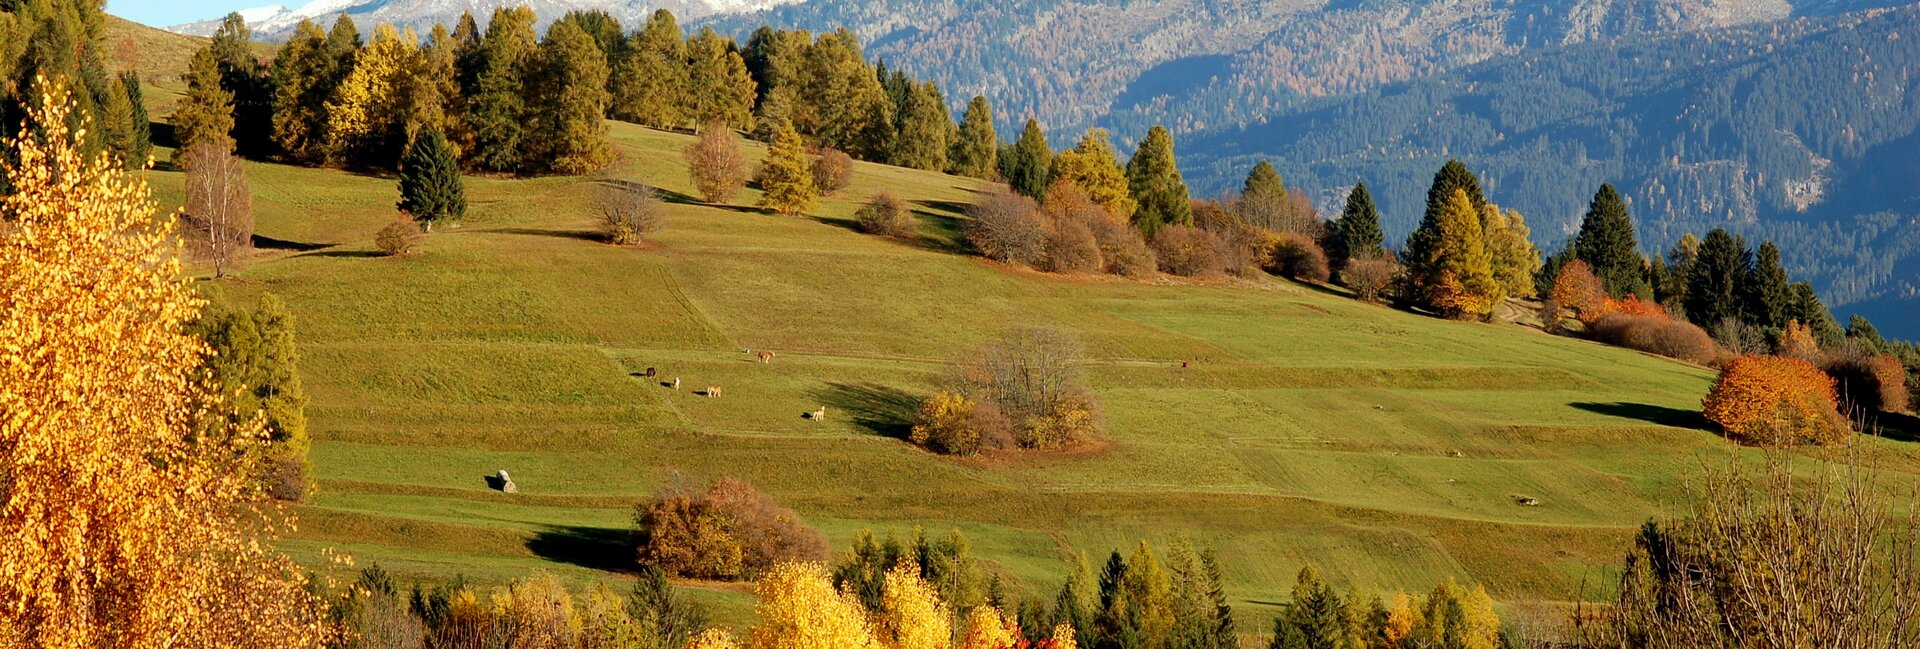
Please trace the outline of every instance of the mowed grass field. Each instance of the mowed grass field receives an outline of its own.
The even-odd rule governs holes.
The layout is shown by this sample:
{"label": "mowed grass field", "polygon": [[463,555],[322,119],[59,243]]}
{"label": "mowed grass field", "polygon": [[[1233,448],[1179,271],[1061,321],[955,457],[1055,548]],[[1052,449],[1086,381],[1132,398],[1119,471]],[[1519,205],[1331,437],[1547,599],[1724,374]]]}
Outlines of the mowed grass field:
{"label": "mowed grass field", "polygon": [[[576,584],[620,580],[632,507],[668,479],[745,478],[801,513],[842,552],[857,531],[963,530],[977,551],[1027,592],[1052,593],[1078,550],[1093,555],[1186,535],[1219,550],[1230,591],[1256,633],[1304,564],[1368,591],[1423,590],[1448,577],[1483,582],[1498,599],[1565,601],[1623,553],[1637,525],[1674,507],[1683,475],[1727,453],[1696,416],[1710,371],[1512,325],[1442,321],[1366,304],[1289,282],[1136,281],[1046,275],[992,264],[963,252],[957,233],[963,209],[984,187],[973,180],[859,163],[854,184],[803,218],[696,203],[679,154],[691,137],[612,124],[621,160],[600,178],[468,179],[470,215],[459,227],[438,227],[415,257],[378,257],[371,238],[395,217],[395,180],[341,171],[251,164],[258,234],[266,244],[238,276],[202,284],[215,299],[247,302],[265,291],[285,297],[297,315],[319,486],[286,549],[317,564],[329,548],[416,578],[501,582],[543,569]],[[947,361],[1014,326],[1047,325],[1077,331],[1090,349],[1089,378],[1105,404],[1109,443],[1097,450],[984,461],[936,457],[900,441],[916,401],[933,390]],[[639,249],[596,242],[590,204],[597,185],[612,179],[659,186],[670,213],[668,229]],[[858,234],[850,215],[877,191],[892,191],[917,207],[923,238],[911,244]],[[735,622],[751,614],[742,587],[704,584],[695,591]],[[1913,453],[1891,442],[1872,443],[1904,481]],[[162,203],[179,203],[179,174],[151,172]],[[484,477],[508,469],[521,493],[493,492]],[[760,364],[747,350],[775,350],[775,362]],[[721,399],[695,394],[710,384],[724,387]],[[823,423],[802,415],[825,405]]]}

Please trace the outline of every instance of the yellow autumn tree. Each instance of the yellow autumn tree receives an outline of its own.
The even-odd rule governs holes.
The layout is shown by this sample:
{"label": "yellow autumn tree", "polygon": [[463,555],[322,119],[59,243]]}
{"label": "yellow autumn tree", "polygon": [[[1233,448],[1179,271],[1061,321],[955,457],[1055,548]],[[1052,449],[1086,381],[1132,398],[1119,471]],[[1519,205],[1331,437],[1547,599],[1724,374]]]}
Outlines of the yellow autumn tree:
{"label": "yellow autumn tree", "polygon": [[1393,647],[1403,646],[1412,634],[1414,629],[1421,624],[1421,610],[1415,607],[1411,598],[1404,591],[1396,593],[1381,632],[1386,642],[1386,646]]}
{"label": "yellow autumn tree", "polygon": [[1105,208],[1112,217],[1123,223],[1129,222],[1138,207],[1130,192],[1128,182],[1105,129],[1091,127],[1074,149],[1059,154],[1053,160],[1050,175],[1053,182],[1068,182],[1079,188],[1091,199]]}
{"label": "yellow autumn tree", "polygon": [[1420,265],[1433,274],[1428,279],[1430,306],[1449,315],[1465,318],[1487,316],[1504,297],[1504,291],[1493,273],[1493,258],[1486,245],[1486,239],[1479,212],[1464,190],[1456,190],[1440,211],[1436,222],[1438,238],[1430,252],[1431,258]]}
{"label": "yellow autumn tree", "polygon": [[208,348],[183,328],[202,307],[181,275],[172,214],[158,218],[144,178],[125,173],[107,155],[85,156],[77,147],[87,126],[71,131],[69,91],[39,79],[41,103],[28,108],[26,131],[40,135],[9,140],[11,193],[0,204],[0,322],[0,503],[0,646],[55,649],[179,647],[317,647],[324,639],[323,609],[292,562],[267,550],[256,533],[276,529],[269,505],[248,479],[265,433],[257,421],[239,430],[205,432],[198,421],[218,400],[199,376]]}
{"label": "yellow autumn tree", "polygon": [[876,625],[880,643],[889,649],[946,649],[951,637],[951,615],[934,588],[921,579],[917,565],[906,562],[902,562],[887,572],[884,578],[882,606]]}
{"label": "yellow autumn tree", "polygon": [[779,564],[760,578],[754,589],[760,600],[757,609],[761,623],[750,631],[749,649],[881,649],[857,596],[836,591],[825,567],[818,562]]}
{"label": "yellow autumn tree", "polygon": [[1519,211],[1504,210],[1488,202],[1481,212],[1481,222],[1487,249],[1491,258],[1493,276],[1506,295],[1530,299],[1536,295],[1535,276],[1543,266],[1542,258],[1530,242],[1530,230]]}
{"label": "yellow autumn tree", "polygon": [[759,174],[763,194],[757,206],[785,215],[801,215],[813,209],[819,192],[814,182],[811,163],[800,135],[789,125],[781,125],[775,135]]}
{"label": "yellow autumn tree", "polygon": [[[993,606],[978,606],[970,611],[966,620],[966,625],[959,649],[1015,649],[1019,640],[1018,625],[1006,617]],[[1066,633],[1071,637],[1071,626]]]}
{"label": "yellow autumn tree", "polygon": [[1053,644],[1051,649],[1078,649],[1076,634],[1073,627],[1065,622],[1055,626],[1052,632],[1051,639]]}
{"label": "yellow autumn tree", "polygon": [[358,163],[394,164],[406,146],[407,120],[413,97],[415,70],[424,64],[411,30],[403,36],[390,25],[378,26],[371,42],[353,57],[353,67],[326,103],[328,155],[333,159]]}

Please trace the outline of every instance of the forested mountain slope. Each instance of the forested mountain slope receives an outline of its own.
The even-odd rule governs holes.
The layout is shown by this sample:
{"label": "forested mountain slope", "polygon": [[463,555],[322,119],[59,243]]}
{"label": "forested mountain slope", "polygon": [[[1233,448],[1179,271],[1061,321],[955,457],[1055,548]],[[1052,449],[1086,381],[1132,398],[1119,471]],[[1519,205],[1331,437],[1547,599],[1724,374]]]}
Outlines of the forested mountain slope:
{"label": "forested mountain slope", "polygon": [[1629,196],[1649,253],[1686,233],[1724,226],[1780,244],[1795,275],[1813,277],[1831,305],[1873,304],[1869,314],[1911,336],[1916,278],[1920,273],[1920,192],[1920,104],[1913,99],[1920,81],[1920,6],[1711,32],[1590,44],[1504,57],[1446,74],[1348,97],[1314,102],[1251,127],[1223,129],[1183,142],[1183,158],[1201,196],[1230,187],[1256,159],[1272,159],[1293,185],[1330,194],[1362,178],[1374,187],[1392,237],[1404,236],[1418,218],[1422,191],[1444,159],[1461,158],[1482,174],[1496,200],[1528,214],[1537,241],[1555,242],[1572,233],[1595,187],[1611,181]]}

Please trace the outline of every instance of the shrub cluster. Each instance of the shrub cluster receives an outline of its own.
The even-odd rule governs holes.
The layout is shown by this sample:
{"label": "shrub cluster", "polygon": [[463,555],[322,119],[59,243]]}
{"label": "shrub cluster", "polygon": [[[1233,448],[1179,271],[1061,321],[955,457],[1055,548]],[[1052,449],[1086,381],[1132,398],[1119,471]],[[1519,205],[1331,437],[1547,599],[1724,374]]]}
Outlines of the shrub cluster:
{"label": "shrub cluster", "polygon": [[884,192],[875,197],[856,212],[856,220],[861,230],[871,234],[903,239],[915,238],[917,223],[910,208],[906,202],[890,193]]}
{"label": "shrub cluster", "polygon": [[1273,237],[1267,251],[1264,267],[1268,272],[1299,281],[1325,283],[1330,275],[1327,256],[1321,246],[1306,234],[1295,232],[1281,232]]}
{"label": "shrub cluster", "polygon": [[637,245],[647,235],[664,229],[666,220],[664,207],[652,188],[638,185],[617,184],[603,187],[598,200],[599,223],[603,235],[609,243],[616,245]]}
{"label": "shrub cluster", "polygon": [[387,256],[395,256],[411,254],[423,240],[423,234],[417,222],[403,215],[376,233],[375,245]]}
{"label": "shrub cluster", "polygon": [[640,565],[657,567],[675,576],[727,580],[752,577],[780,562],[820,560],[828,554],[825,538],[796,515],[743,481],[725,478],[698,492],[682,487],[665,488],[652,501],[636,506],[634,544],[635,557]]}
{"label": "shrub cluster", "polygon": [[1674,320],[1663,315],[1649,315],[1615,312],[1602,315],[1590,325],[1589,334],[1597,341],[1703,365],[1713,365],[1723,354],[1715,341],[1702,329],[1690,323]]}
{"label": "shrub cluster", "polygon": [[837,149],[827,148],[820,151],[812,164],[812,172],[816,189],[824,196],[833,194],[851,185],[853,173],[853,160],[848,154]]}
{"label": "shrub cluster", "polygon": [[1340,273],[1340,282],[1354,292],[1355,296],[1364,301],[1375,302],[1381,301],[1388,296],[1389,289],[1394,285],[1401,271],[1401,265],[1391,255],[1381,255],[1350,259]]}
{"label": "shrub cluster", "polygon": [[1879,412],[1898,413],[1907,411],[1910,407],[1906,368],[1900,360],[1890,355],[1840,352],[1835,354],[1824,363],[1824,371],[1835,380],[1841,402],[1860,414]]}
{"label": "shrub cluster", "polygon": [[1038,213],[1037,206],[1031,199],[1003,188],[989,194],[969,208],[970,220],[964,231],[968,241],[985,256],[996,261],[1038,266],[1045,257],[1047,242],[1046,232]]}
{"label": "shrub cluster", "polygon": [[402,591],[393,576],[376,564],[362,570],[359,576],[333,604],[327,620],[341,636],[340,648],[447,649],[478,647],[536,647],[548,649],[662,649],[683,647],[709,623],[706,611],[680,594],[659,570],[643,570],[629,592],[619,593],[599,584],[576,596],[551,575],[537,574],[496,589],[481,589],[461,578],[429,588],[416,584],[410,594]]}
{"label": "shrub cluster", "polygon": [[1200,277],[1218,275],[1226,271],[1226,261],[1223,254],[1227,248],[1227,242],[1216,233],[1196,227],[1176,224],[1162,227],[1155,231],[1152,242],[1152,247],[1162,272],[1185,277]]}
{"label": "shrub cluster", "polygon": [[1838,411],[1833,380],[1811,364],[1801,360],[1772,356],[1740,356],[1727,363],[1703,403],[1705,417],[1720,425],[1729,438],[1746,444],[1774,447],[1808,444],[1827,444],[1846,439],[1851,433],[1850,425]]}
{"label": "shrub cluster", "polygon": [[1103,426],[1100,405],[1084,383],[1078,360],[1084,352],[1078,340],[1065,331],[1043,328],[1020,329],[966,356],[955,365],[947,388],[924,401],[909,437],[913,442],[938,453],[965,454],[1011,447],[1052,448],[1081,442],[1099,436]]}

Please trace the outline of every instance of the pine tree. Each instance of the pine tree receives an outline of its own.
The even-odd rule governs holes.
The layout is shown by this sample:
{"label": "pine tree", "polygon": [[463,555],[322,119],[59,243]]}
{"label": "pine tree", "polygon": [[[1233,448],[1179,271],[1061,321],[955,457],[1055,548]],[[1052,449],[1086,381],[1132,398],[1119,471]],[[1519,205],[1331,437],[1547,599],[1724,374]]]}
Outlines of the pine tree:
{"label": "pine tree", "polygon": [[558,22],[565,22],[571,24],[591,37],[596,47],[603,55],[603,65],[611,66],[616,51],[624,47],[625,33],[619,20],[604,10],[592,9],[587,10],[573,9],[566,12]]}
{"label": "pine tree", "polygon": [[1772,241],[1762,242],[1756,251],[1752,267],[1741,283],[1742,289],[1744,321],[1757,327],[1779,329],[1785,326],[1789,298],[1790,282],[1788,274],[1781,264],[1779,248]]}
{"label": "pine tree", "polygon": [[664,8],[652,14],[644,27],[630,36],[627,42],[628,50],[613,78],[612,116],[621,120],[661,129],[681,127],[690,116],[689,75],[685,37],[673,14]]}
{"label": "pine tree", "polygon": [[690,97],[690,116],[696,124],[706,125],[717,121],[730,128],[751,131],[756,88],[740,54],[731,47],[731,43],[709,27],[703,27],[699,33],[688,42]]}
{"label": "pine tree", "polygon": [[104,134],[107,149],[130,168],[137,168],[145,162],[145,153],[136,151],[138,145],[135,130],[135,102],[139,100],[137,80],[130,93],[121,79],[115,79],[106,94],[99,127]]}
{"label": "pine tree", "polygon": [[1192,223],[1192,213],[1188,191],[1176,163],[1173,138],[1163,126],[1153,126],[1126,166],[1130,192],[1137,205],[1133,220],[1136,227],[1149,236],[1163,225],[1187,225]]}
{"label": "pine tree", "polygon": [[198,144],[210,144],[221,150],[231,150],[234,145],[231,135],[233,120],[233,97],[221,84],[217,58],[211,48],[202,48],[192,57],[187,76],[188,91],[173,113],[172,120],[178,144],[172,155],[173,162],[178,165],[187,150]]}
{"label": "pine tree", "polygon": [[[763,26],[752,33],[743,52],[742,57],[755,84],[756,93],[754,107],[758,129],[769,136],[778,129],[773,122],[791,120],[790,112],[803,81],[800,77],[801,64],[812,41],[812,35],[800,30],[777,30]],[[767,104],[777,93],[779,97],[774,107]]]}
{"label": "pine tree", "polygon": [[1699,239],[1691,233],[1685,233],[1666,254],[1665,272],[1660,283],[1655,287],[1657,301],[1674,313],[1683,313],[1690,272],[1701,245]]}
{"label": "pine tree", "polygon": [[998,166],[997,156],[999,144],[999,138],[994,126],[991,106],[984,96],[975,96],[968,104],[958,133],[949,156],[949,172],[958,175],[984,179],[995,173]]}
{"label": "pine tree", "polygon": [[1050,183],[1050,169],[1053,157],[1053,153],[1037,120],[1029,118],[1021,134],[1008,155],[1001,157],[1002,174],[1016,192],[1037,200],[1043,196]]}
{"label": "pine tree", "polygon": [[292,161],[309,164],[319,162],[325,155],[326,102],[338,84],[334,72],[336,59],[328,47],[327,36],[314,22],[303,19],[296,27],[293,34],[275,57],[272,69],[275,91],[272,137],[282,152]]}
{"label": "pine tree", "polygon": [[1050,182],[1068,182],[1080,189],[1090,199],[1104,207],[1113,218],[1130,222],[1137,208],[1129,189],[1127,178],[1118,161],[1106,129],[1090,128],[1073,149],[1063,152],[1054,158],[1049,174]]}
{"label": "pine tree", "polygon": [[419,137],[401,164],[399,178],[400,200],[396,206],[430,231],[435,223],[457,220],[464,216],[466,209],[463,181],[455,154],[443,135],[438,130],[428,130]]}
{"label": "pine tree", "polygon": [[1738,318],[1740,314],[1740,283],[1750,272],[1752,257],[1743,240],[1717,227],[1706,236],[1689,272],[1685,309],[1688,320],[1703,326],[1711,326],[1729,318]]}
{"label": "pine tree", "polygon": [[363,44],[362,40],[356,25],[348,13],[342,12],[338,16],[328,32],[326,41],[327,49],[335,59],[336,76],[343,77],[352,66],[352,59]]}
{"label": "pine tree", "polygon": [[934,82],[913,83],[908,81],[904,99],[899,109],[898,133],[894,141],[892,155],[893,165],[925,170],[942,171],[946,168],[949,145],[947,134],[953,120]]}
{"label": "pine tree", "polygon": [[1606,285],[1609,293],[1616,298],[1633,292],[1643,281],[1643,262],[1636,248],[1633,222],[1621,197],[1611,184],[1603,184],[1594,197],[1587,212],[1573,246],[1575,258],[1586,261]]}
{"label": "pine tree", "polygon": [[576,25],[562,22],[551,27],[540,53],[540,72],[533,84],[537,94],[535,117],[531,120],[530,143],[537,144],[538,159],[544,160],[549,170],[567,174],[582,174],[602,167],[612,159],[612,148],[603,119],[608,99],[606,60],[595,47],[592,38]]}
{"label": "pine tree", "polygon": [[1359,182],[1350,192],[1342,213],[1333,224],[1335,249],[1327,251],[1343,266],[1348,259],[1380,257],[1384,255],[1384,233],[1381,227],[1379,213],[1364,182]]}
{"label": "pine tree", "polygon": [[1427,251],[1428,258],[1411,259],[1408,267],[1421,269],[1420,283],[1427,288],[1425,304],[1439,312],[1456,317],[1487,316],[1505,294],[1493,273],[1493,258],[1487,248],[1479,211],[1474,208],[1470,195],[1465,190],[1457,189],[1436,218],[1434,243]]}
{"label": "pine tree", "polygon": [[501,8],[495,10],[479,50],[474,93],[471,98],[468,120],[475,137],[472,159],[479,168],[500,171],[518,171],[524,164],[524,150],[528,145],[523,125],[529,114],[525,101],[527,94],[525,72],[538,56],[538,45],[533,28],[535,17],[531,10],[521,7],[513,9]]}
{"label": "pine tree", "polygon": [[789,107],[797,129],[814,137],[823,145],[842,150],[865,160],[886,160],[893,136],[892,118],[897,110],[872,68],[864,60],[857,37],[850,30],[842,29],[832,33],[821,35],[811,47],[807,48],[797,71],[801,84],[795,103]]}
{"label": "pine tree", "polygon": [[783,125],[776,135],[760,174],[760,181],[763,193],[759,206],[782,214],[799,215],[812,210],[818,193],[814,183],[810,161],[801,138],[791,125]]}
{"label": "pine tree", "polygon": [[1816,340],[1823,346],[1837,344],[1843,338],[1843,332],[1829,309],[1827,309],[1818,297],[1811,284],[1807,282],[1795,282],[1789,286],[1788,306],[1785,313],[1789,319],[1799,321],[1807,326]]}
{"label": "pine tree", "polygon": [[1491,256],[1493,276],[1505,295],[1527,298],[1535,297],[1535,276],[1543,265],[1540,255],[1530,242],[1530,231],[1519,211],[1503,210],[1490,202],[1483,209],[1481,222],[1488,251]]}

